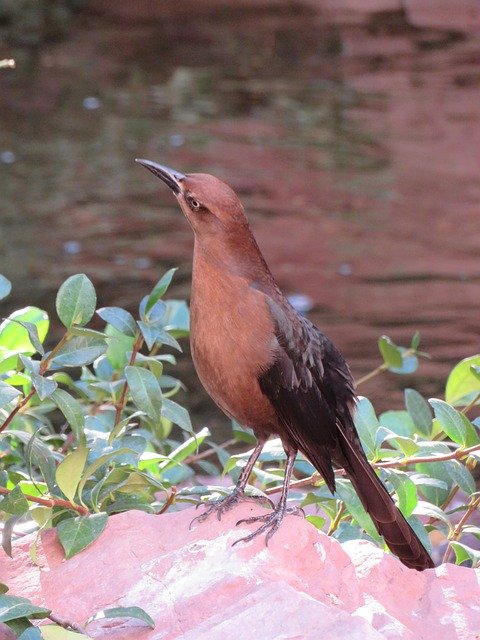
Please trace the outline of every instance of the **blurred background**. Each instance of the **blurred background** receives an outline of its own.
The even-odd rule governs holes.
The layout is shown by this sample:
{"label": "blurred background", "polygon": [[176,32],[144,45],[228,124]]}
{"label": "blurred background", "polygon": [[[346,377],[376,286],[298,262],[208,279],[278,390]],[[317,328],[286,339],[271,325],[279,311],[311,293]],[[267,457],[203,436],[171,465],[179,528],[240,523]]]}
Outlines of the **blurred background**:
{"label": "blurred background", "polygon": [[[134,157],[145,157],[185,172],[211,172],[230,184],[242,198],[261,248],[280,285],[343,350],[357,379],[379,364],[376,340],[384,332],[399,344],[409,344],[413,332],[421,331],[423,349],[432,355],[409,380],[388,374],[361,387],[380,410],[402,405],[402,389],[409,384],[427,396],[442,394],[445,376],[455,362],[479,351],[480,241],[480,4],[475,0],[185,0],[0,0],[0,58],[15,58],[17,67],[0,71],[0,270],[14,285],[13,293],[2,305],[1,316],[28,303],[47,309],[54,319],[55,290],[71,274],[84,271],[96,284],[100,305],[118,305],[132,310],[167,268],[179,266],[171,294],[181,299],[189,296],[192,234],[169,190],[134,162]],[[226,421],[202,392],[187,354],[180,362],[194,424]],[[59,321],[53,321],[52,340],[60,335]]]}

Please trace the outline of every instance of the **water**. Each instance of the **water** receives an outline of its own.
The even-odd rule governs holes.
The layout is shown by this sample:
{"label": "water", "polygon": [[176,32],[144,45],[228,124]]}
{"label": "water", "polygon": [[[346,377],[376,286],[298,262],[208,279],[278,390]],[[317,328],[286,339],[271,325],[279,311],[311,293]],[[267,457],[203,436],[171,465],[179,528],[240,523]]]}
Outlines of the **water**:
{"label": "water", "polygon": [[[438,7],[432,15],[421,3],[408,5],[408,13],[377,2],[377,12],[355,12],[348,2],[261,5],[228,3],[214,9],[185,2],[178,8],[160,3],[154,16],[151,3],[113,3],[97,0],[77,16],[68,40],[17,52],[18,70],[2,70],[0,153],[1,199],[0,271],[14,282],[14,293],[2,313],[29,302],[53,311],[54,291],[65,277],[83,270],[96,283],[100,305],[115,304],[132,308],[167,267],[180,267],[173,294],[188,297],[192,242],[190,230],[167,189],[132,161],[138,155],[181,170],[213,173],[228,182],[241,196],[264,254],[284,291],[309,301],[310,316],[338,343],[358,378],[377,365],[376,338],[383,333],[404,344],[418,328],[433,359],[407,379],[390,376],[362,388],[383,409],[401,404],[401,388],[408,383],[427,395],[442,393],[445,374],[455,361],[478,351],[480,156],[480,36],[475,11],[466,1],[457,7],[454,21]],[[221,420],[203,395],[195,391],[190,399],[194,414],[209,419]],[[181,365],[192,389],[198,388],[187,358]]]}

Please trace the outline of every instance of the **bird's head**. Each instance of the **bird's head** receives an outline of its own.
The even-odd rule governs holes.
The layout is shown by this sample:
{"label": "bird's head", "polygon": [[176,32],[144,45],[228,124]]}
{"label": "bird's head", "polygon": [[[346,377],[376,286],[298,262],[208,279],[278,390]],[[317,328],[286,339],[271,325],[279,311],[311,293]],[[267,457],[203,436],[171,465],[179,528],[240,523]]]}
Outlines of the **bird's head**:
{"label": "bird's head", "polygon": [[184,214],[190,223],[197,237],[217,236],[221,234],[238,233],[239,228],[248,226],[243,207],[239,199],[231,188],[213,175],[192,173],[186,175],[167,167],[145,159],[137,159],[136,162],[142,165],[163,181],[172,191],[176,197]]}

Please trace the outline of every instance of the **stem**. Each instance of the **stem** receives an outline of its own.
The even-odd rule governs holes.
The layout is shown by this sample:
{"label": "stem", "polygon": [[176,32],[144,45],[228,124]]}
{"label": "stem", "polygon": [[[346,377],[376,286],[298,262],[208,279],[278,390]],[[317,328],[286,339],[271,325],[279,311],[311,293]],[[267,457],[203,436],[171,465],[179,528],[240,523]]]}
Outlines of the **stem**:
{"label": "stem", "polygon": [[42,375],[48,370],[51,361],[62,347],[63,347],[65,343],[69,341],[72,335],[67,331],[58,343],[50,352],[40,363],[39,374]]}
{"label": "stem", "polygon": [[327,533],[330,537],[333,533],[338,527],[342,516],[345,511],[345,503],[342,501],[340,501],[339,507],[334,519],[331,523],[329,529]]}
{"label": "stem", "polygon": [[357,387],[387,370],[388,370],[388,366],[384,363],[376,368],[364,376],[360,378],[356,381],[356,387]]}
{"label": "stem", "polygon": [[[126,402],[126,397],[128,389],[128,384],[125,380],[121,393],[120,398],[115,407],[115,416],[113,429],[117,426],[120,421],[122,412],[125,406]],[[143,337],[139,333],[133,346],[131,356],[129,362],[129,366],[132,366],[134,364],[136,356],[143,344]]]}
{"label": "stem", "polygon": [[4,431],[11,422],[15,416],[28,402],[35,394],[36,390],[32,388],[30,392],[25,396],[11,412],[8,416],[5,421],[0,427],[0,433]]}
{"label": "stem", "polygon": [[175,499],[177,491],[177,486],[172,486],[171,489],[170,495],[162,507],[158,514],[159,515],[163,514],[173,503]]}
{"label": "stem", "polygon": [[[80,515],[84,516],[90,513],[87,508],[65,500],[57,498],[45,498],[41,497],[33,496],[29,494],[23,494],[28,501],[36,503],[42,505],[42,506],[53,507],[57,506],[77,511]],[[11,490],[0,486],[0,495],[7,495],[11,493]]]}
{"label": "stem", "polygon": [[[203,452],[188,457],[182,462],[185,464],[190,464],[197,461],[205,458],[215,453],[216,453],[216,449],[212,447],[208,449]],[[217,446],[220,448],[224,448],[234,444],[238,441],[234,438],[232,438]]]}
{"label": "stem", "polygon": [[[449,539],[449,543],[453,541],[457,541],[460,537],[462,533],[462,530],[467,521],[475,510],[480,506],[480,497],[471,500],[465,513],[455,527]],[[449,544],[445,553],[443,560],[443,564],[447,562],[451,554],[452,549],[450,544]]]}
{"label": "stem", "polygon": [[[480,443],[471,447],[465,449],[459,448],[451,453],[438,456],[402,458],[398,458],[384,462],[371,463],[374,468],[390,468],[403,467],[419,463],[431,463],[450,460],[454,459],[461,460],[466,457],[471,453],[480,449]],[[290,483],[290,487],[300,487],[313,484],[323,480],[322,476],[317,472],[308,477]],[[265,494],[273,494],[281,491],[283,487],[279,486],[266,489]],[[344,469],[335,469],[335,475],[345,474]]]}
{"label": "stem", "polygon": [[84,635],[87,634],[85,630],[82,626],[72,622],[70,622],[55,615],[55,614],[51,613],[48,617],[51,621],[65,629],[70,630],[76,631]]}
{"label": "stem", "polygon": [[465,414],[476,404],[479,399],[480,401],[480,391],[461,411],[462,414]]}

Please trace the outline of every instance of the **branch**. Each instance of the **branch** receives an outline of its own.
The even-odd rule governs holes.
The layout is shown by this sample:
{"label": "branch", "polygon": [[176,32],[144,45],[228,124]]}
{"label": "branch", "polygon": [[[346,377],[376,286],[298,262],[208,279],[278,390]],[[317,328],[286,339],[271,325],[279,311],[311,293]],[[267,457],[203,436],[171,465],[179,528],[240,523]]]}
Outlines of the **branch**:
{"label": "branch", "polygon": [[[128,384],[126,380],[123,386],[119,400],[115,407],[115,416],[113,429],[117,426],[120,421],[122,412],[125,406],[126,402],[126,397],[128,389]],[[137,354],[141,348],[143,344],[143,337],[139,334],[138,334],[135,342],[132,349],[132,353],[129,361],[129,365],[133,366]]]}
{"label": "branch", "polygon": [[28,402],[35,394],[36,390],[32,388],[30,392],[25,396],[11,412],[8,416],[5,421],[0,427],[0,433],[4,431],[11,422],[15,416]]}
{"label": "branch", "polygon": [[[62,499],[56,498],[45,498],[41,497],[33,496],[29,494],[23,494],[28,501],[33,502],[39,504],[43,506],[52,507],[56,506],[73,510],[77,511],[80,515],[85,516],[90,514],[89,510],[85,507]],[[11,493],[11,490],[0,486],[0,495],[7,495]]]}
{"label": "branch", "polygon": [[452,550],[450,542],[456,541],[461,537],[463,528],[470,517],[473,513],[480,505],[480,496],[474,499],[472,498],[465,513],[455,527],[449,539],[449,544],[446,551],[442,562],[445,563],[447,562],[450,556]]}

